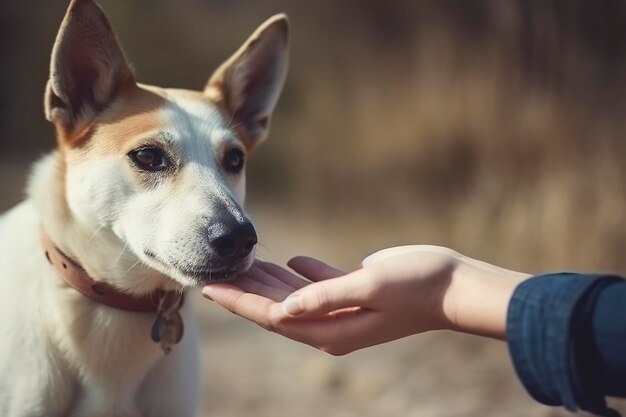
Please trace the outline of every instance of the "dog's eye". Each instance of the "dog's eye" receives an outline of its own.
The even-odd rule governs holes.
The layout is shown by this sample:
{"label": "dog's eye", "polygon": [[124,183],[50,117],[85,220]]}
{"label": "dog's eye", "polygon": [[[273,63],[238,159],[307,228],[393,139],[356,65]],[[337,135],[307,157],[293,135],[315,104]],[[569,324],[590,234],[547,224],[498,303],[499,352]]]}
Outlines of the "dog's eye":
{"label": "dog's eye", "polygon": [[158,171],[163,170],[167,168],[166,158],[161,150],[157,148],[142,148],[129,153],[129,156],[134,163],[140,168],[145,170],[154,171]]}
{"label": "dog's eye", "polygon": [[231,173],[238,173],[243,169],[245,157],[243,152],[240,149],[234,148],[229,150],[225,153],[224,158],[223,164],[226,170]]}

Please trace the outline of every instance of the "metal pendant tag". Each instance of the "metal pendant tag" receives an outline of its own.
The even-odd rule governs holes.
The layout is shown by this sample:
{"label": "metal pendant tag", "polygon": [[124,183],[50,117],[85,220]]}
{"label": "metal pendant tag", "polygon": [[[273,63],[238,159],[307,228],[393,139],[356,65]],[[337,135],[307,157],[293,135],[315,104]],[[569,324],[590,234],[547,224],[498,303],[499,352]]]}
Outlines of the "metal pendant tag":
{"label": "metal pendant tag", "polygon": [[180,342],[184,332],[184,326],[182,318],[178,311],[173,311],[166,315],[164,314],[159,314],[153,324],[151,330],[151,337],[154,342],[159,344],[164,353],[167,354],[171,351],[172,346]]}
{"label": "metal pendant tag", "polygon": [[151,337],[154,342],[159,344],[164,353],[167,354],[171,351],[172,346],[180,342],[184,332],[184,326],[182,318],[178,310],[182,303],[182,293],[175,295],[173,299],[169,294],[164,294],[160,300],[156,318],[151,329]]}

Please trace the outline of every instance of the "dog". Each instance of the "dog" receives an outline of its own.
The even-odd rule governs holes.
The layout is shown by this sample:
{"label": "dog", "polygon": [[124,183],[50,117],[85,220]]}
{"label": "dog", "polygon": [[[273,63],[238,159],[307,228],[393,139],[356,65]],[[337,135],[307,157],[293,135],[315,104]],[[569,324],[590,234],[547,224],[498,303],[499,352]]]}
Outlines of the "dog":
{"label": "dog", "polygon": [[182,417],[195,415],[200,389],[198,340],[189,291],[210,282],[228,279],[250,268],[255,256],[256,232],[244,209],[246,158],[267,135],[271,116],[283,86],[288,64],[288,22],[285,15],[275,15],[260,26],[230,58],[217,68],[201,92],[138,84],[103,10],[92,0],[71,0],[54,44],[45,96],[45,116],[55,126],[57,148],[35,165],[25,200],[0,217],[0,336],[0,416],[7,417]]}

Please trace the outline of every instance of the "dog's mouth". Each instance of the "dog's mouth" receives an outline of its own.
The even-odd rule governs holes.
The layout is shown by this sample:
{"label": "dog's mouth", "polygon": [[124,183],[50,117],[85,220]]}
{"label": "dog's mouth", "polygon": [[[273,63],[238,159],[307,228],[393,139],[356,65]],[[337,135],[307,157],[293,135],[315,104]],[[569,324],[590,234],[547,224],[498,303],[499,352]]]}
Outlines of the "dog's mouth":
{"label": "dog's mouth", "polygon": [[207,268],[189,269],[177,268],[182,274],[195,280],[202,284],[206,284],[216,282],[228,281],[245,272],[249,268],[235,267],[231,267],[229,268],[223,268],[219,269]]}
{"label": "dog's mouth", "polygon": [[176,262],[165,262],[154,253],[145,249],[144,253],[147,257],[158,265],[166,274],[174,279],[180,276],[184,277],[184,281],[191,281],[198,286],[216,282],[222,282],[231,280],[245,272],[249,269],[253,261],[252,256],[250,259],[244,258],[236,262],[228,264],[219,263],[219,264],[209,262],[205,265],[199,266],[190,266],[177,264]]}

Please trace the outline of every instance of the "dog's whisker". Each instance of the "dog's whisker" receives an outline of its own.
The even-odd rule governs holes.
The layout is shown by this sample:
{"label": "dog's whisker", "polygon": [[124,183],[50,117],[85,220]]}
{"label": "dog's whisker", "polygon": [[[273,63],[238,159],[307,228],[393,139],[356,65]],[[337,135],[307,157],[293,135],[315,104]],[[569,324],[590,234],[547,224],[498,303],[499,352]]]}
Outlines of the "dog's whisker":
{"label": "dog's whisker", "polygon": [[244,124],[244,121],[233,124],[232,123],[234,119],[235,114],[233,113],[232,113],[230,118],[227,124],[226,123],[226,128],[229,130],[235,129],[237,127],[243,124]]}
{"label": "dog's whisker", "polygon": [[98,227],[94,232],[87,240],[87,242],[90,242],[101,230],[104,226],[105,225],[102,225]]}
{"label": "dog's whisker", "polygon": [[140,263],[143,262],[139,259],[120,277],[120,279],[125,277],[128,273]]}
{"label": "dog's whisker", "polygon": [[269,248],[262,244],[256,244],[259,246],[255,255],[258,258],[262,257],[265,258],[270,258],[272,254],[272,252]]}
{"label": "dog's whisker", "polygon": [[128,246],[128,242],[126,242],[120,253],[116,259],[113,265],[116,266],[120,260],[122,256],[126,250]]}
{"label": "dog's whisker", "polygon": [[234,119],[235,113],[233,112],[231,112],[230,118],[227,123],[226,126],[227,129],[231,129],[231,124]]}
{"label": "dog's whisker", "polygon": [[242,123],[244,122],[241,122],[237,123],[229,127],[229,129],[234,129],[244,124]]}
{"label": "dog's whisker", "polygon": [[[269,261],[270,258],[271,257],[266,254],[261,251],[260,251],[257,250],[256,254],[255,252],[255,260],[265,261]],[[264,248],[259,248],[262,249],[266,249]],[[271,251],[266,251],[269,252]]]}

